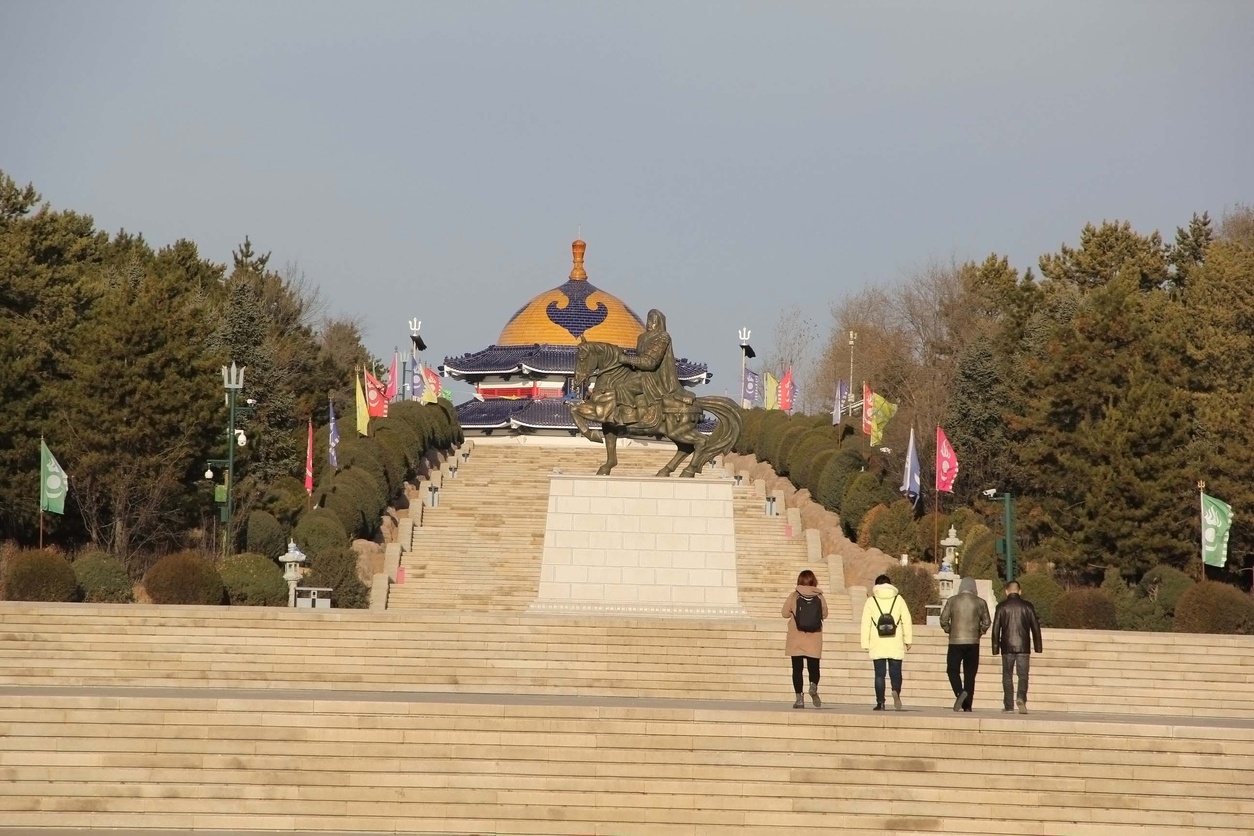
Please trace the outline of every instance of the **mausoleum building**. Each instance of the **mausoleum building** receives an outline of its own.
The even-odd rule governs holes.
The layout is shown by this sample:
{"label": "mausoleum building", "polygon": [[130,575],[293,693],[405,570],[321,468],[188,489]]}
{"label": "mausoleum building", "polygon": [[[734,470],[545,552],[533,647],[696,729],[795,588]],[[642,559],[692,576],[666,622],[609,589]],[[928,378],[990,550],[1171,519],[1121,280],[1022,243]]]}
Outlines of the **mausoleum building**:
{"label": "mausoleum building", "polygon": [[[566,282],[533,297],[510,317],[495,344],[475,352],[445,358],[442,368],[445,375],[474,385],[477,397],[455,407],[463,431],[467,434],[575,434],[577,430],[569,414],[568,403],[583,396],[572,383],[578,339],[610,343],[633,351],[645,323],[624,301],[590,283],[584,266],[585,242],[577,239],[572,245],[574,264]],[[684,359],[676,360],[679,379],[686,387],[710,381],[707,365]]]}

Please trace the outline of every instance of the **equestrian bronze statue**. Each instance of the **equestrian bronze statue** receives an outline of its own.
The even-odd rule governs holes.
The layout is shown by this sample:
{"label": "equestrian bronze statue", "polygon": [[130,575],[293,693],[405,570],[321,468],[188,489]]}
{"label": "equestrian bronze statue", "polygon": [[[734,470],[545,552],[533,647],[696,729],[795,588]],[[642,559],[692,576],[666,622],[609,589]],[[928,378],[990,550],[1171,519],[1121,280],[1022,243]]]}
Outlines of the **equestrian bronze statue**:
{"label": "equestrian bronze statue", "polygon": [[[668,438],[677,445],[677,453],[656,475],[667,477],[690,455],[691,459],[680,475],[692,478],[716,457],[730,451],[743,429],[739,409],[733,400],[719,396],[697,397],[680,384],[672,345],[663,314],[656,309],[649,312],[645,331],[639,337],[634,355],[612,344],[581,339],[577,349],[573,381],[580,388],[593,381],[583,401],[571,405],[572,420],[585,437],[608,448],[606,461],[596,473],[607,476],[617,463],[616,442],[619,437]],[[715,416],[718,425],[708,437],[697,429],[704,412]],[[590,429],[589,421],[600,422],[601,431]]]}

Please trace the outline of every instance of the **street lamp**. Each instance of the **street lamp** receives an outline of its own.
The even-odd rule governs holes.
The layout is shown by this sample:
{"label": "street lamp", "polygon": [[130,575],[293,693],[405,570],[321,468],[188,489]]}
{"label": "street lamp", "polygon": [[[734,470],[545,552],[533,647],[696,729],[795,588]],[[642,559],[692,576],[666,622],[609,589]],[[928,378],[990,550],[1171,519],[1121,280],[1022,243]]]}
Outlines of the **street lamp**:
{"label": "street lamp", "polygon": [[1006,567],[1006,583],[1014,582],[1016,575],[1015,522],[1015,515],[1014,496],[1008,491],[1004,491],[999,498],[996,487],[984,490],[984,495],[991,500],[1000,499],[1003,505],[1003,530],[1004,536],[996,541],[996,553],[1004,556]]}
{"label": "street lamp", "polygon": [[222,366],[222,373],[226,404],[228,408],[228,421],[226,433],[227,445],[227,457],[223,459],[210,459],[205,478],[213,479],[212,467],[216,465],[224,468],[224,484],[221,491],[221,498],[215,493],[215,500],[222,504],[222,520],[225,526],[225,555],[229,557],[232,553],[233,544],[232,539],[233,498],[235,448],[247,446],[247,438],[243,430],[235,427],[237,412],[250,410],[255,402],[249,398],[245,407],[237,407],[237,397],[243,386],[245,367],[239,367],[233,361],[230,366]]}
{"label": "street lamp", "polygon": [[751,346],[749,342],[751,334],[750,328],[743,327],[738,330],[738,335],[741,351],[741,402],[743,408],[750,408],[754,405],[747,401],[745,388],[745,373],[747,360],[756,357],[756,353]]}

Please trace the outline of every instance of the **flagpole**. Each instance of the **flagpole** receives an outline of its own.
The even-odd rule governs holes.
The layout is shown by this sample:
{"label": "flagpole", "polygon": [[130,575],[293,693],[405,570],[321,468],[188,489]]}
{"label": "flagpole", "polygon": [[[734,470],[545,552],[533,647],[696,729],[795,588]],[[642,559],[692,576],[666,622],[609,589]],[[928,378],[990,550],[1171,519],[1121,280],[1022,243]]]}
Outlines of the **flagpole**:
{"label": "flagpole", "polygon": [[1205,481],[1199,480],[1197,484],[1199,493],[1200,521],[1200,543],[1201,573],[1200,580],[1203,581],[1207,580],[1207,567],[1205,551],[1205,504],[1204,499]]}
{"label": "flagpole", "polygon": [[46,477],[44,472],[43,451],[45,444],[44,436],[41,433],[41,446],[40,483],[40,504],[38,524],[39,530],[39,550],[43,551],[43,529],[44,501],[43,497],[46,483]]}

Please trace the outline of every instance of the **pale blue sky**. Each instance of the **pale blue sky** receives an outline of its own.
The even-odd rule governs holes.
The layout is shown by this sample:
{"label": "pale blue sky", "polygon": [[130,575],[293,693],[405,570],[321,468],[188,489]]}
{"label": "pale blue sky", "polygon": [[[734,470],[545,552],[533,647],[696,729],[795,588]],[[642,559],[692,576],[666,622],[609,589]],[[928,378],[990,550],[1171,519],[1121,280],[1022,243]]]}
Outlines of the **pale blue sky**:
{"label": "pale blue sky", "polygon": [[104,229],[141,231],[157,246],[188,236],[220,262],[246,234],[279,265],[295,260],[340,313],[361,317],[370,349],[381,355],[406,342],[406,319],[421,317],[432,360],[485,347],[524,300],[565,280],[577,224],[588,242],[588,276],[640,312],[665,310],[679,354],[708,362],[717,377],[708,392],[738,389],[737,327],[748,324],[763,352],[781,307],[799,303],[826,327],[830,303],[871,282],[891,283],[931,259],[975,258],[997,249],[1021,268],[1076,236],[1085,221],[1120,218],[1171,237],[1193,212],[1253,202],[1254,2],[745,3],[607,3],[0,2],[0,167],[21,182],[32,181],[54,205],[90,213]]}

